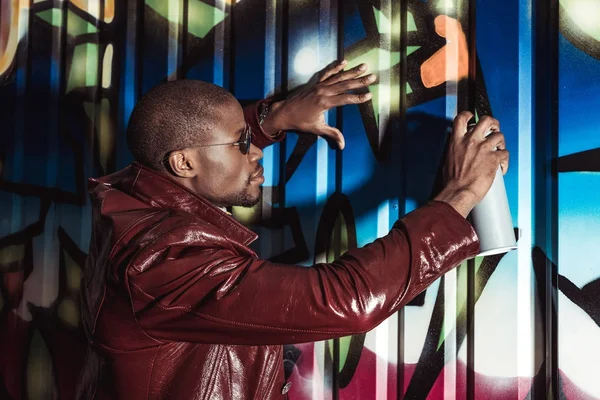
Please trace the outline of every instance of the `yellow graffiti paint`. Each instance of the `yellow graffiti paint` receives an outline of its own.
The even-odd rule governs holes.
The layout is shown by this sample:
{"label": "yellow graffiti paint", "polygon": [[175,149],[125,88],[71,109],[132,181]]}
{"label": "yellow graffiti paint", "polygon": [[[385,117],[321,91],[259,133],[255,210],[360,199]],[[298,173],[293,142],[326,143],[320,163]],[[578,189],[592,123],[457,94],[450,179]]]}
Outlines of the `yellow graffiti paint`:
{"label": "yellow graffiti paint", "polygon": [[98,68],[98,45],[94,43],[85,43],[75,47],[73,53],[73,57],[69,76],[66,89],[66,93],[70,92],[73,88],[96,86],[97,82]]}
{"label": "yellow graffiti paint", "polygon": [[9,0],[8,7],[4,7],[4,2],[1,8],[0,18],[3,24],[8,22],[8,28],[6,36],[0,35],[0,77],[3,77],[8,71],[13,63],[17,50],[19,44],[26,31],[23,26],[25,20],[27,19],[29,11],[29,1],[25,0]]}
{"label": "yellow graffiti paint", "polygon": [[102,88],[109,88],[111,84],[113,54],[114,50],[112,44],[108,44],[105,50],[103,59],[102,72]]}
{"label": "yellow graffiti paint", "polygon": [[236,206],[232,207],[232,216],[239,222],[246,226],[250,226],[256,224],[260,222],[262,218],[262,198],[257,204],[252,207],[246,207]]}
{"label": "yellow graffiti paint", "polygon": [[[71,0],[71,4],[93,16],[94,18],[99,19],[101,10],[100,7],[100,0]],[[102,20],[107,23],[111,23],[113,21],[115,13],[115,5],[114,0],[104,0],[103,16]]]}

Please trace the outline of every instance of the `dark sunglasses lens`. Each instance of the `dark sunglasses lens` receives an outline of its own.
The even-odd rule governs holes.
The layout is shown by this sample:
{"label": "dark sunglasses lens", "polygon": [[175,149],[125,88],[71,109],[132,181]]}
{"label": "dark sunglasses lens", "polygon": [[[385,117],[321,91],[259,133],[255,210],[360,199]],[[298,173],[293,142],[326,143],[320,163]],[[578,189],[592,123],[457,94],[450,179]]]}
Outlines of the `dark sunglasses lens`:
{"label": "dark sunglasses lens", "polygon": [[245,139],[244,141],[240,143],[240,150],[242,154],[247,155],[248,154],[251,143],[251,132],[249,128],[248,129],[245,133]]}

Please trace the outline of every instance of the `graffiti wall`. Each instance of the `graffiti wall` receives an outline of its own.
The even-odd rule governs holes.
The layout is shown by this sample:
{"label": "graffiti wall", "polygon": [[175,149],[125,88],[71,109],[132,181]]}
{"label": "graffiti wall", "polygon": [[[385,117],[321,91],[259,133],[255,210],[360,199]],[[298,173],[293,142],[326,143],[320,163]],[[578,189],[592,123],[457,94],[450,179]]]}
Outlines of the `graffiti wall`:
{"label": "graffiti wall", "polygon": [[79,318],[79,283],[91,232],[90,204],[86,192],[87,178],[112,173],[132,161],[123,135],[134,104],[145,91],[164,80],[186,78],[206,80],[228,88],[244,105],[273,94],[286,95],[336,58],[346,57],[351,67],[365,61],[379,77],[369,103],[328,111],[326,119],[345,133],[347,149],[335,152],[320,138],[290,132],[285,141],[264,151],[265,179],[262,201],[252,209],[234,208],[234,216],[261,234],[254,248],[264,258],[304,265],[333,259],[351,247],[359,247],[386,233],[396,219],[427,202],[439,187],[438,172],[451,119],[465,108],[499,119],[511,154],[511,168],[505,179],[518,246],[515,252],[471,260],[445,275],[403,309],[367,334],[328,341],[285,345],[285,369],[293,384],[290,399],[600,399],[600,256],[596,247],[600,231],[600,111],[600,3],[592,0],[406,0],[128,0],[0,0],[0,362],[0,399],[71,399],[84,354],[85,340]]}

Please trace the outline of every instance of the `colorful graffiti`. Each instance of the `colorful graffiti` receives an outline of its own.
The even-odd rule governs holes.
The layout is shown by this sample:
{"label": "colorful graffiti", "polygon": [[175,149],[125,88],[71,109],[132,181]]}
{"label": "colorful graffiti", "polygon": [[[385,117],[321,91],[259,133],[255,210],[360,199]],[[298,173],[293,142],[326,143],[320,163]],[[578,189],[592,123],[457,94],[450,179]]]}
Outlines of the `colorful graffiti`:
{"label": "colorful graffiti", "polygon": [[[266,179],[262,202],[252,209],[234,208],[233,215],[262,234],[255,248],[264,258],[304,265],[329,260],[385,234],[395,219],[430,200],[437,187],[439,163],[444,151],[445,134],[456,111],[469,108],[500,119],[513,158],[506,183],[520,250],[509,254],[476,259],[447,274],[397,314],[367,334],[314,343],[286,345],[284,366],[293,384],[291,399],[557,398],[600,399],[595,365],[600,356],[600,307],[597,290],[600,274],[594,238],[600,231],[598,184],[600,86],[595,78],[600,71],[600,10],[597,3],[584,0],[557,0],[556,11],[547,11],[537,2],[351,0],[346,2],[251,0],[41,1],[5,0],[0,3],[0,115],[3,133],[0,142],[0,399],[73,398],[75,379],[83,361],[85,342],[79,320],[78,288],[92,227],[85,179],[116,171],[131,161],[123,133],[136,98],[158,82],[186,77],[214,82],[229,89],[245,104],[270,95],[284,96],[333,59],[344,56],[352,66],[365,61],[378,75],[371,102],[328,112],[327,121],[343,130],[347,145],[343,153],[330,149],[324,139],[293,133],[281,144],[265,150]],[[545,69],[557,72],[548,83],[556,95],[555,134],[541,132],[537,83]],[[545,32],[556,40],[556,58],[541,64],[538,27],[546,13],[556,12],[556,26]],[[554,184],[557,207],[552,208],[539,197],[538,187]],[[545,223],[550,212],[557,225]]]}

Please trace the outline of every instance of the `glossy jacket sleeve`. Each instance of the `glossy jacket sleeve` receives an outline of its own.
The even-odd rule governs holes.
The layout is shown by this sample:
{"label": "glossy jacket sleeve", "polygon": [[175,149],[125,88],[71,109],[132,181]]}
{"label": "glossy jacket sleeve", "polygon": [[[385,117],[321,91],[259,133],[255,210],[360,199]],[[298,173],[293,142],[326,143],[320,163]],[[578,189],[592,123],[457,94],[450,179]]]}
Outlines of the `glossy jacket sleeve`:
{"label": "glossy jacket sleeve", "polygon": [[240,256],[226,248],[169,247],[168,254],[154,251],[151,260],[142,260],[144,268],[129,269],[127,283],[139,327],[156,340],[253,345],[295,343],[321,340],[368,331],[372,329],[429,286],[432,282],[467,258],[476,254],[479,248],[477,236],[468,222],[446,203],[432,202],[400,219],[387,235],[364,247],[350,250],[334,262],[306,267],[273,263],[250,256]]}
{"label": "glossy jacket sleeve", "polygon": [[273,137],[266,134],[262,129],[259,123],[259,117],[258,112],[262,103],[271,103],[272,99],[262,99],[264,100],[245,106],[243,110],[245,119],[251,129],[253,134],[252,141],[253,144],[262,149],[270,145],[281,141],[285,136],[285,131],[282,131]]}

